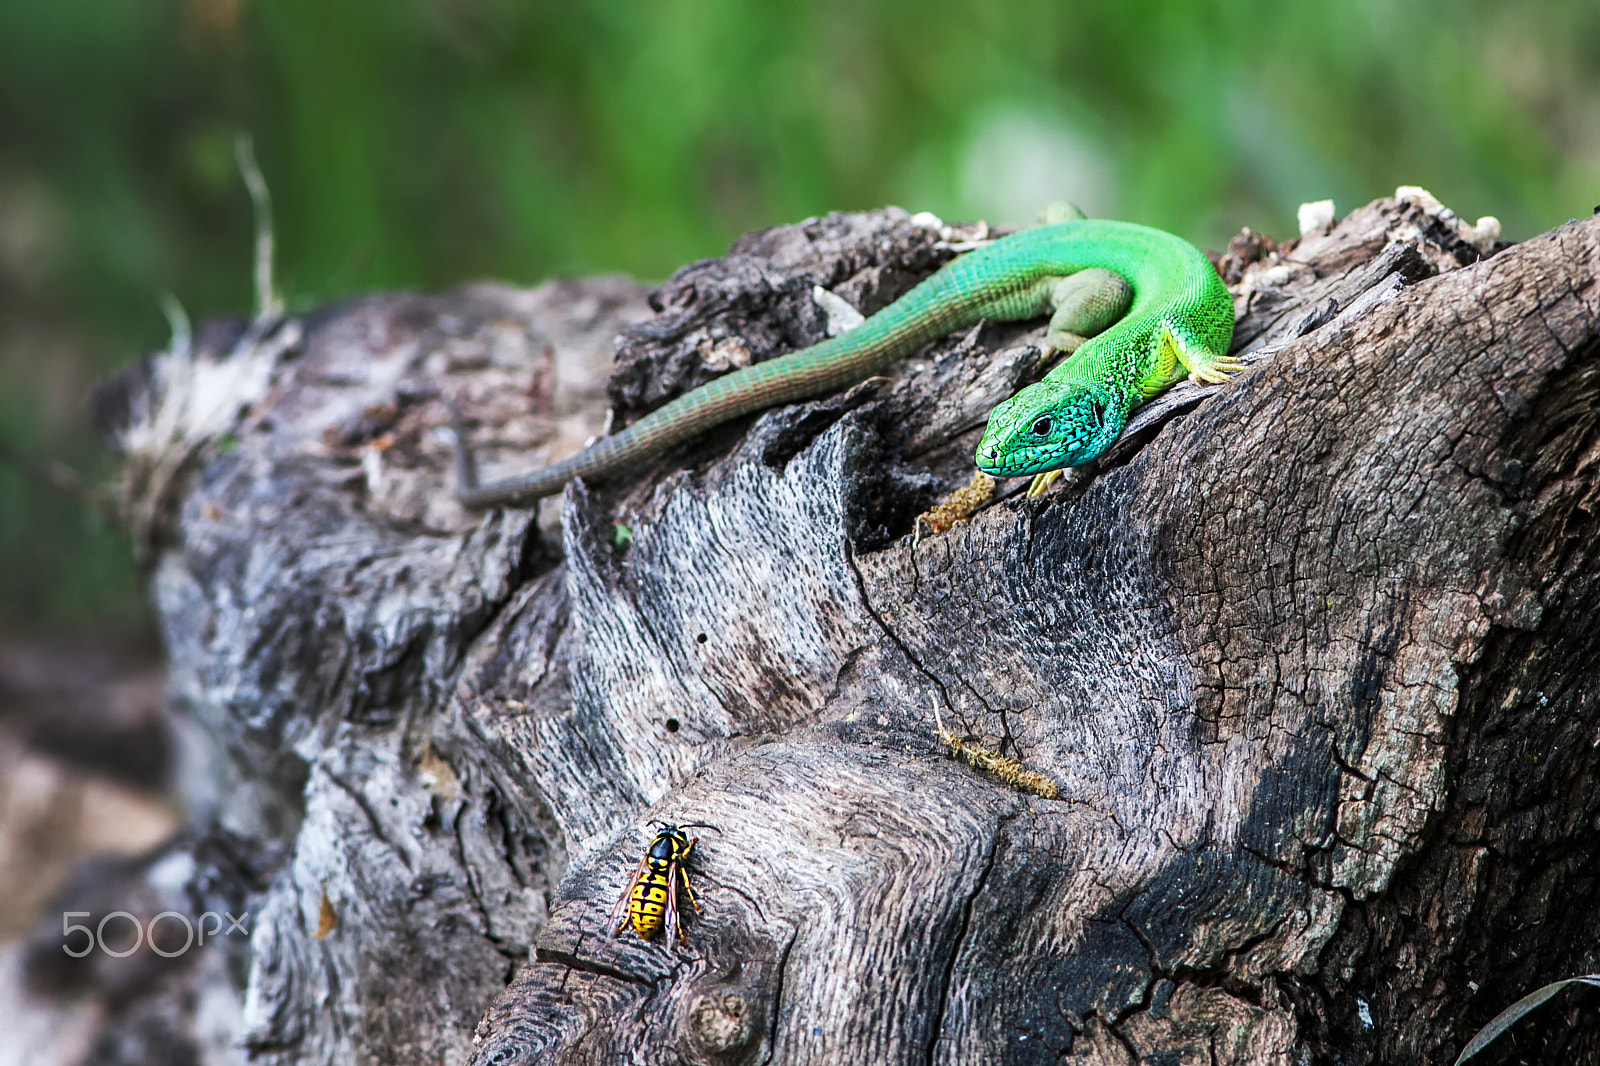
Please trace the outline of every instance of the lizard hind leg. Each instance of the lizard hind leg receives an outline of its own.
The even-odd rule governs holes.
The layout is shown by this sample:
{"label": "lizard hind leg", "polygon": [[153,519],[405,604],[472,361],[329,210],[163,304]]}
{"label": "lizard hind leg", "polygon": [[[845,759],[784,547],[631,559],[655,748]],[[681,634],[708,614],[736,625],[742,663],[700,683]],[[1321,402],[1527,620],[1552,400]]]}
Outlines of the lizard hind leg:
{"label": "lizard hind leg", "polygon": [[1132,302],[1134,288],[1121,274],[1103,268],[1091,268],[1058,278],[1051,287],[1050,302],[1053,312],[1046,338],[1046,347],[1071,354],[1090,337],[1102,332],[1124,316]]}
{"label": "lizard hind leg", "polygon": [[1047,205],[1040,216],[1039,223],[1045,225],[1056,224],[1066,222],[1087,220],[1088,216],[1083,210],[1073,203],[1066,201],[1056,201]]}

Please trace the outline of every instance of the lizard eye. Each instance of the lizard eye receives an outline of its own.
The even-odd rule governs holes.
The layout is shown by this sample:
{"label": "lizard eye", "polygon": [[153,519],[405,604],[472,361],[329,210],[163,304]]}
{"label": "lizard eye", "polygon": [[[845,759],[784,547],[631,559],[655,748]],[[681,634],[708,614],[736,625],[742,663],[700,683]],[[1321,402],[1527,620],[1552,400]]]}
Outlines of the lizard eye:
{"label": "lizard eye", "polygon": [[1043,437],[1048,436],[1051,431],[1053,423],[1050,417],[1046,416],[1038,419],[1034,422],[1031,428],[1032,433],[1036,436]]}

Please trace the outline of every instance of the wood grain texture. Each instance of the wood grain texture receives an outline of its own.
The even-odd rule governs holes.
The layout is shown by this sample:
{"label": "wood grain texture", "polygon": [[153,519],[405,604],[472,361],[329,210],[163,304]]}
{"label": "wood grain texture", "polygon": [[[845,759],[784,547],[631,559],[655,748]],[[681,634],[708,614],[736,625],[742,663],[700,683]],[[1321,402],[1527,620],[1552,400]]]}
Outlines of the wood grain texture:
{"label": "wood grain texture", "polygon": [[[1600,872],[1600,628],[1600,222],[1578,222],[1480,261],[1444,211],[1386,199],[1355,211],[1328,232],[1233,264],[1246,375],[1151,406],[1095,472],[1036,502],[1004,484],[1000,501],[946,534],[911,538],[913,516],[965,480],[987,408],[1041,372],[1042,323],[977,329],[929,346],[881,382],[736,422],[616,483],[573,487],[544,513],[461,514],[447,499],[443,397],[456,398],[513,467],[519,408],[552,409],[542,344],[574,299],[508,311],[509,291],[375,299],[316,319],[228,453],[209,452],[186,486],[154,578],[181,702],[216,741],[217,822],[286,856],[263,897],[245,993],[251,1061],[554,1063],[1327,1063],[1448,1061],[1472,1030],[1529,987],[1600,963],[1600,915],[1562,902],[1592,897]],[[612,400],[625,415],[689,388],[736,347],[759,359],[815,340],[823,326],[806,293],[824,283],[875,309],[941,260],[936,235],[887,210],[768,230],[679,273],[619,341]],[[708,822],[690,869],[704,909],[678,952],[609,931],[607,915],[652,834],[650,820]],[[934,734],[935,705],[948,724],[1050,776],[1062,799],[1027,797],[945,755]],[[1600,1062],[1593,1034],[1555,1011],[1524,1024],[1522,1053]],[[376,480],[361,413],[388,402],[398,411]],[[324,893],[340,926],[315,939]]]}

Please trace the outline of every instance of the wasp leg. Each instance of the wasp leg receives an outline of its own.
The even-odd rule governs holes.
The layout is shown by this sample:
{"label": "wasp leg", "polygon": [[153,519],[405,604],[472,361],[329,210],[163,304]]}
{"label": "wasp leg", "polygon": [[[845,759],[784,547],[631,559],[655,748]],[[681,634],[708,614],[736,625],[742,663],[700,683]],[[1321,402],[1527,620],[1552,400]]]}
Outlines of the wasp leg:
{"label": "wasp leg", "polygon": [[613,908],[610,917],[610,923],[613,928],[612,937],[618,937],[627,925],[630,917],[628,911],[632,895],[646,867],[646,860],[642,858]]}
{"label": "wasp leg", "polygon": [[680,860],[681,865],[679,871],[684,889],[686,890],[697,913],[701,913],[701,909],[695,896],[687,874],[686,865],[688,858],[700,838],[691,838],[689,845],[685,849]]}
{"label": "wasp leg", "polygon": [[693,890],[686,870],[680,869],[679,873],[682,881],[682,885],[691,901],[697,914],[702,912],[696,896]]}

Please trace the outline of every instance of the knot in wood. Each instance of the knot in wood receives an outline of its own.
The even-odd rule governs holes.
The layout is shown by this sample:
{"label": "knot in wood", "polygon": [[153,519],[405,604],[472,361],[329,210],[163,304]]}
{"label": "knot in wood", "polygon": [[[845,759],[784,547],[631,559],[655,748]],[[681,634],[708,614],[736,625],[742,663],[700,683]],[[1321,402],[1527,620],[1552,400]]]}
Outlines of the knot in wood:
{"label": "knot in wood", "polygon": [[689,1015],[689,1041],[702,1053],[726,1061],[736,1058],[753,1043],[756,1033],[755,1012],[744,996],[736,993],[726,993],[720,996],[700,995],[692,1004]]}

